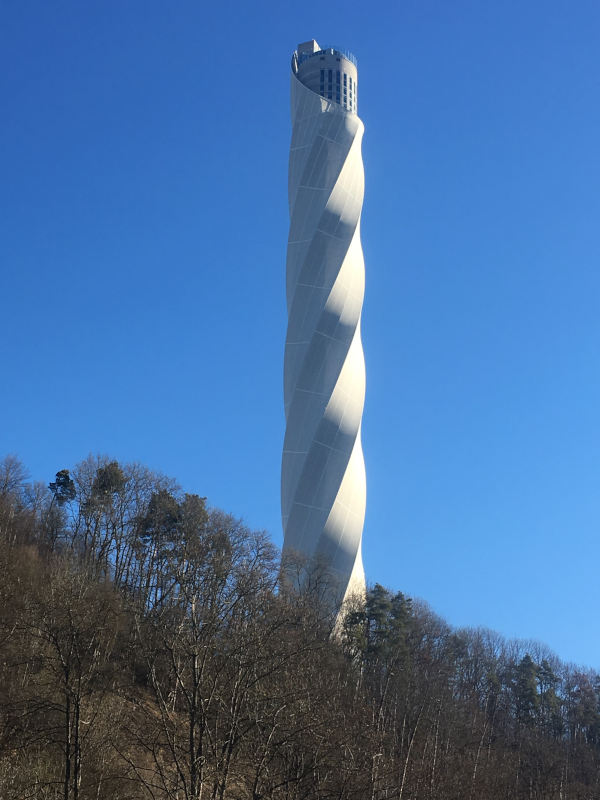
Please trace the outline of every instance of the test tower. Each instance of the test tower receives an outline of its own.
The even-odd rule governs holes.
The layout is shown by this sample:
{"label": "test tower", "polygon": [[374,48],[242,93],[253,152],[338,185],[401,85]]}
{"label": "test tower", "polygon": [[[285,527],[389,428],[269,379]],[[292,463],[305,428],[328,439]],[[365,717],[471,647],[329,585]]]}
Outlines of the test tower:
{"label": "test tower", "polygon": [[339,602],[354,594],[365,594],[365,581],[361,551],[366,498],[366,478],[361,443],[361,423],[365,392],[365,369],[360,333],[360,322],[364,291],[364,263],[360,237],[360,221],[364,190],[364,174],[361,151],[364,126],[357,114],[358,88],[356,59],[349,53],[333,47],[322,48],[313,40],[299,45],[291,60],[291,101],[292,135],[289,163],[289,200],[290,222],[286,270],[288,321],[284,365],[284,396],[286,423],[281,482],[284,558],[298,554],[307,562],[325,564],[333,578]]}

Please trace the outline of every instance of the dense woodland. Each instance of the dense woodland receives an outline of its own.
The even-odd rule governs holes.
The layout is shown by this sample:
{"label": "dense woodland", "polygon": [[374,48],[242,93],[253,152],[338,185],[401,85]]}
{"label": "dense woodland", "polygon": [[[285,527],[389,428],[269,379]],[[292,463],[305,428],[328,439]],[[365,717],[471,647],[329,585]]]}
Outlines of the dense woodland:
{"label": "dense woodland", "polygon": [[562,663],[541,644],[508,641],[488,630],[454,630],[425,606],[375,584],[365,604],[349,609],[342,626],[335,628],[326,571],[312,568],[304,593],[291,592],[282,576],[307,565],[289,565],[282,574],[278,553],[266,535],[249,530],[239,521],[207,506],[204,498],[183,493],[174,481],[138,465],[122,465],[105,458],[89,458],[70,471],[60,470],[49,485],[30,484],[19,460],[8,456],[0,466],[0,798],[59,800],[384,800],[591,800],[600,798],[600,675]]}

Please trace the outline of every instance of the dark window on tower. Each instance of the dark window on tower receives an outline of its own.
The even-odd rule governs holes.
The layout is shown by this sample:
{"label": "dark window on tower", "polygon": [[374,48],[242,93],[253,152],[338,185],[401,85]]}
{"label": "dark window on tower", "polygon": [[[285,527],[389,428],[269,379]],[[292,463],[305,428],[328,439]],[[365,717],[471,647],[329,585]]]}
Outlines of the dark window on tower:
{"label": "dark window on tower", "polygon": [[336,82],[339,86],[340,82],[340,72],[338,69],[336,72]]}

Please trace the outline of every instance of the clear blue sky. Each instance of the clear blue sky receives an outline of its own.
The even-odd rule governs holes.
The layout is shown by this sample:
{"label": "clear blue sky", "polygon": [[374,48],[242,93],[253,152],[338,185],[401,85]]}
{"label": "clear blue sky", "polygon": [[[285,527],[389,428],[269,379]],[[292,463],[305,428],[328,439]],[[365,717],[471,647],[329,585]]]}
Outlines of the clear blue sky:
{"label": "clear blue sky", "polygon": [[46,482],[92,452],[147,463],[280,540],[279,473],[283,435],[282,366],[286,319],[284,287],[290,55],[297,43],[309,38],[350,48],[359,58],[359,112],[365,123],[364,158],[367,179],[362,231],[368,281],[362,328],[367,366],[367,396],[363,434],[369,488],[363,551],[368,578],[423,599],[454,625],[484,625],[511,636],[540,639],[565,659],[600,668],[600,376],[600,5],[597,0],[480,2],[322,3],[78,0],[0,0],[0,317],[1,323],[0,454],[16,452],[35,478]]}

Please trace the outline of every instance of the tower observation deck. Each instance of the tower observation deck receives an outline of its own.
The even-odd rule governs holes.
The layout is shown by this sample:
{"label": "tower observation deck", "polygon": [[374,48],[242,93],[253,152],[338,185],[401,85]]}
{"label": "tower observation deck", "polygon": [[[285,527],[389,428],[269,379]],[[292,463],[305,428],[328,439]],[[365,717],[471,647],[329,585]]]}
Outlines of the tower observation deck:
{"label": "tower observation deck", "polygon": [[356,59],[351,53],[332,47],[319,50],[316,41],[312,41],[299,45],[295,55],[295,68],[298,79],[309,89],[324,98],[334,101],[346,110],[357,113],[357,88],[358,80]]}
{"label": "tower observation deck", "polygon": [[334,47],[322,48],[313,40],[300,44],[291,59],[291,100],[292,134],[289,164],[289,199],[290,221],[286,268],[288,320],[284,364],[284,400],[286,419],[281,486],[284,557],[297,554],[306,561],[326,566],[332,577],[338,602],[356,593],[364,595],[365,583],[361,547],[366,498],[366,481],[361,442],[361,423],[365,392],[365,372],[360,330],[365,274],[359,227],[365,185],[361,148],[364,126],[358,115],[358,78],[356,60],[349,52]]}

